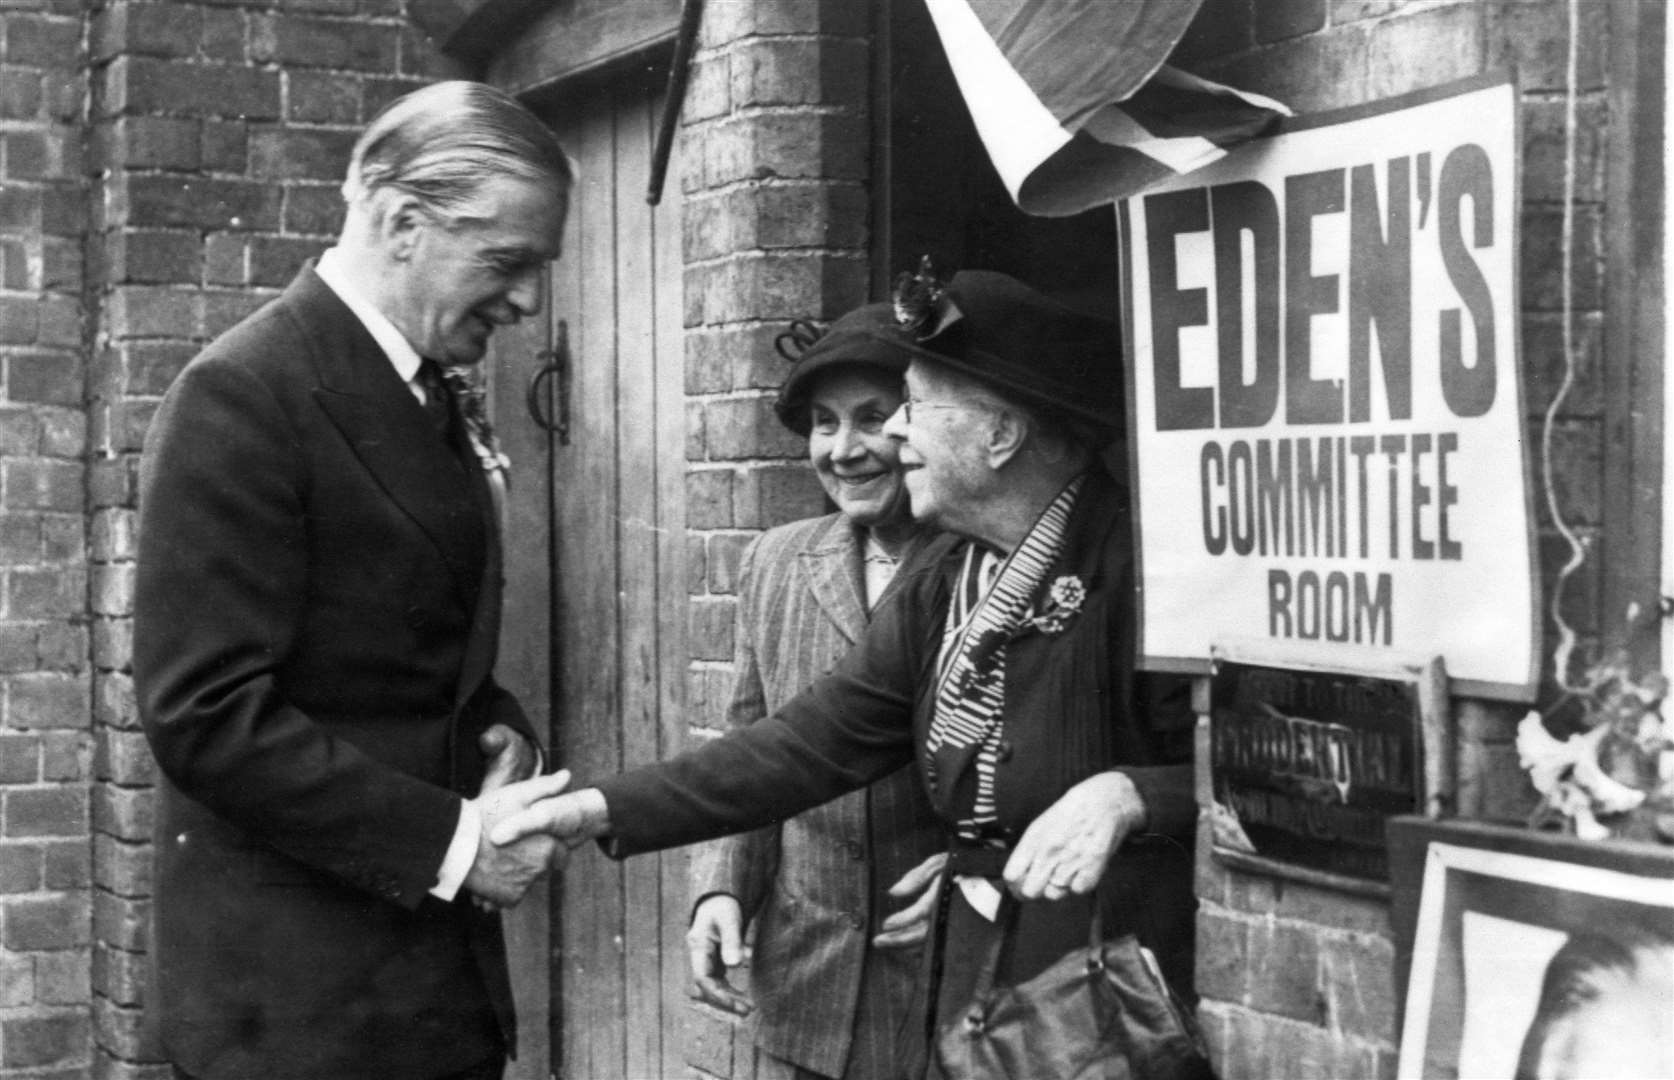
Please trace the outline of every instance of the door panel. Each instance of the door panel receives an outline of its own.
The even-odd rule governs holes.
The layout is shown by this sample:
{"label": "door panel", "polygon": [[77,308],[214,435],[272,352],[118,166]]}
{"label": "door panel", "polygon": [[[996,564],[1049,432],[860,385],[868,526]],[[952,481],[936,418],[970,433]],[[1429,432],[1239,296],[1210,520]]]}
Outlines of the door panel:
{"label": "door panel", "polygon": [[[675,162],[658,208],[643,200],[662,95],[650,90],[617,85],[573,102],[548,119],[580,166],[562,258],[553,270],[550,317],[566,323],[571,355],[569,445],[556,447],[551,457],[552,525],[547,577],[557,584],[551,618],[552,728],[559,759],[580,781],[665,757],[679,745],[685,661],[683,382],[679,180]],[[613,863],[588,844],[575,852],[553,892],[552,1047],[558,1075],[577,1078],[681,1076],[678,1034],[684,993],[682,934],[687,913],[683,857],[679,852]]]}

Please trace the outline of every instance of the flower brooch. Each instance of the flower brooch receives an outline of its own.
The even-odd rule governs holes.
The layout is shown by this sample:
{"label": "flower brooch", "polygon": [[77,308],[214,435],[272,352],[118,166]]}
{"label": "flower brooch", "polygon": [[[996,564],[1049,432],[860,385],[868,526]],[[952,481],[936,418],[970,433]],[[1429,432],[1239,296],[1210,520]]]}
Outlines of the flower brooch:
{"label": "flower brooch", "polygon": [[1081,611],[1086,597],[1086,587],[1079,577],[1072,575],[1063,575],[1054,580],[1048,594],[1048,605],[1045,611],[1025,621],[1023,629],[1032,628],[1048,635],[1056,635],[1066,629],[1072,617]]}

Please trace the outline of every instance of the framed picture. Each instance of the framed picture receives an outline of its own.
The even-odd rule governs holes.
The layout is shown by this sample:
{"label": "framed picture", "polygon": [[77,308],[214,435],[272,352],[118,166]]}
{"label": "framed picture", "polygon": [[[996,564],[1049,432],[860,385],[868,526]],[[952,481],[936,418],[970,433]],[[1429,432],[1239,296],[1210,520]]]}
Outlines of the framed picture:
{"label": "framed picture", "polygon": [[1391,883],[1398,970],[1406,974],[1398,1075],[1403,1079],[1430,1078],[1584,1076],[1592,1078],[1674,1076],[1674,848],[1625,843],[1600,843],[1490,824],[1401,817],[1390,822]]}

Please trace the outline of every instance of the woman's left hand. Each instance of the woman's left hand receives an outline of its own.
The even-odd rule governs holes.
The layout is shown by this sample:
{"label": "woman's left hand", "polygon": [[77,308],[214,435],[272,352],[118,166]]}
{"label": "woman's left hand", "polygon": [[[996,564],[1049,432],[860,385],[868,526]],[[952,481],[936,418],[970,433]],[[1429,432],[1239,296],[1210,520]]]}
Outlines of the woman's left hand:
{"label": "woman's left hand", "polygon": [[1113,771],[1096,774],[1071,788],[1028,826],[1004,867],[1004,879],[1013,895],[1024,900],[1057,900],[1072,894],[1085,894],[1097,887],[1111,856],[1131,831],[1144,826],[1146,808],[1132,780],[1124,773]]}

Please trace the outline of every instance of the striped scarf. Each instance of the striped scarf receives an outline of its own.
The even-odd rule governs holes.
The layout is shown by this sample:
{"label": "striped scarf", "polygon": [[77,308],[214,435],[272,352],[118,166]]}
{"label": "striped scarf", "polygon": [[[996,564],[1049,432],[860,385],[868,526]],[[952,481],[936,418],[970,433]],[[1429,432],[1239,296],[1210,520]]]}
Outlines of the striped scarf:
{"label": "striped scarf", "polygon": [[943,748],[959,750],[976,745],[977,792],[971,816],[957,820],[956,831],[962,840],[976,841],[997,819],[993,784],[1003,725],[1006,647],[1030,618],[1031,604],[1063,544],[1067,523],[1085,477],[1074,478],[1043,512],[1014,552],[1002,562],[999,555],[974,543],[967,546],[946,621],[939,655],[935,705],[926,743],[930,784],[936,783],[936,753]]}

